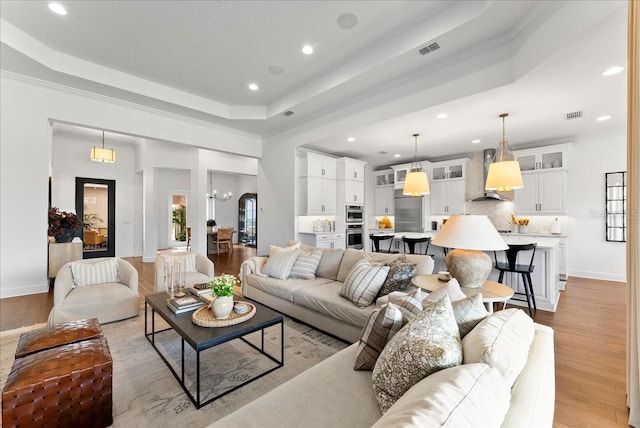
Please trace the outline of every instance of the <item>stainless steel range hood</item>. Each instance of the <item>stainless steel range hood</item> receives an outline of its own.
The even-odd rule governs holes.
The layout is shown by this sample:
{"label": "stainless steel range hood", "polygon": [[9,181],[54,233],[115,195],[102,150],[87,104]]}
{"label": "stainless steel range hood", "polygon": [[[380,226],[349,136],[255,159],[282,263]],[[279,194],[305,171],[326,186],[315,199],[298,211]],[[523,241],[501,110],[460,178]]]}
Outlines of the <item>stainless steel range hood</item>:
{"label": "stainless steel range hood", "polygon": [[[485,149],[483,152],[484,159],[483,160],[483,182],[482,187],[486,183],[489,167],[495,155],[495,149]],[[487,191],[482,194],[472,199],[472,201],[509,201],[511,200],[500,195],[494,191]]]}

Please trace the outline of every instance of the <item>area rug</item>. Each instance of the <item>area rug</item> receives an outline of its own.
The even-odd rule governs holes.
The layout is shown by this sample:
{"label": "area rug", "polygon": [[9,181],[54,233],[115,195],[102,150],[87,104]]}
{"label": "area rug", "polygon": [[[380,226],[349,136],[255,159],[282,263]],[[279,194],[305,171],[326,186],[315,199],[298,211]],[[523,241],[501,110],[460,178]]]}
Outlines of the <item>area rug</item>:
{"label": "area rug", "polygon": [[[345,348],[348,344],[286,317],[284,326],[285,346],[284,366],[257,380],[199,409],[195,408],[165,364],[144,337],[144,313],[135,318],[102,326],[104,334],[107,338],[113,360],[113,401],[114,427],[166,427],[187,426],[191,428],[204,427],[263,395],[280,384]],[[202,392],[205,398],[225,391],[252,376],[276,365],[240,340],[236,340],[201,353],[202,369]],[[9,372],[20,333],[30,329],[21,329],[0,333],[0,387],[4,386]],[[170,331],[156,336],[156,343],[163,351],[172,365],[179,373],[180,339],[176,332]],[[265,329],[265,350],[279,358],[280,342],[280,326]],[[186,379],[194,379],[195,355],[186,343]],[[247,336],[252,343],[260,345],[260,332]]]}

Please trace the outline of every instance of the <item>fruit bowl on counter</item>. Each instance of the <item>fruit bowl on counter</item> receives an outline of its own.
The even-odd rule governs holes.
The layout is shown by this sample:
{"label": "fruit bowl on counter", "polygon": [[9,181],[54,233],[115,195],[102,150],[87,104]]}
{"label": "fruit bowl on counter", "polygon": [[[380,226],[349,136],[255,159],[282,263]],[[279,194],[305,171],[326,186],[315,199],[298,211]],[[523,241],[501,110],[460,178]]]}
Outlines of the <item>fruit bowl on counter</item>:
{"label": "fruit bowl on counter", "polygon": [[390,219],[389,218],[385,216],[378,222],[378,227],[381,229],[391,229],[394,227],[393,226]]}

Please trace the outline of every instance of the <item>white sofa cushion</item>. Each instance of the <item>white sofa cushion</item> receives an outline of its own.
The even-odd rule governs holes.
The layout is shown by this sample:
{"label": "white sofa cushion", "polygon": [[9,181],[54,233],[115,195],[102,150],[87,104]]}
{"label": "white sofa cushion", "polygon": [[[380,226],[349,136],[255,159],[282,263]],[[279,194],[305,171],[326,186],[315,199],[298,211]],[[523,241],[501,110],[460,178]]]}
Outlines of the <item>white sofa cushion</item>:
{"label": "white sofa cushion", "polygon": [[458,328],[448,296],[444,296],[441,300],[434,302],[427,302],[423,311],[399,331],[387,344],[381,353],[375,365],[372,375],[373,387],[382,412],[386,412],[407,390],[427,376],[439,370],[458,365],[462,363],[462,349]]}
{"label": "white sofa cushion", "polygon": [[465,364],[474,363],[485,363],[497,369],[502,375],[509,387],[513,385],[526,363],[528,358],[529,351],[535,332],[533,320],[520,309],[513,308],[500,311],[488,316],[466,335],[462,342]]}
{"label": "white sofa cushion", "polygon": [[314,280],[296,281],[275,279],[267,276],[255,275],[248,275],[244,278],[248,285],[257,289],[294,303],[294,294],[296,290],[309,287],[317,287],[333,281],[328,279],[318,277]]}
{"label": "white sofa cushion", "polygon": [[373,265],[368,259],[363,259],[356,263],[347,277],[341,290],[340,295],[348,299],[362,309],[372,304],[384,282],[388,274],[389,270],[389,266]]}
{"label": "white sofa cushion", "polygon": [[106,260],[94,263],[71,262],[69,265],[72,275],[73,284],[73,288],[88,285],[110,283],[119,283],[118,268],[118,259],[116,258]]}
{"label": "white sofa cushion", "polygon": [[335,281],[337,276],[341,261],[343,257],[345,250],[341,249],[336,249],[322,248],[322,257],[318,267],[316,271],[316,276],[325,278],[330,279]]}
{"label": "white sofa cushion", "polygon": [[378,428],[387,427],[425,428],[430,427],[464,427],[476,426],[489,427],[500,427],[509,408],[510,398],[510,390],[497,370],[484,364],[466,364],[442,370],[427,377],[409,389],[372,427]]}
{"label": "white sofa cushion", "polygon": [[316,280],[316,271],[322,257],[322,251],[318,249],[309,252],[301,250],[297,257],[289,275],[289,278],[298,278],[308,280]]}
{"label": "white sofa cushion", "polygon": [[196,265],[196,253],[187,253],[189,254],[173,255],[161,255],[165,262],[165,267],[170,267],[173,269],[177,269],[177,264],[180,263],[184,272],[197,272]]}

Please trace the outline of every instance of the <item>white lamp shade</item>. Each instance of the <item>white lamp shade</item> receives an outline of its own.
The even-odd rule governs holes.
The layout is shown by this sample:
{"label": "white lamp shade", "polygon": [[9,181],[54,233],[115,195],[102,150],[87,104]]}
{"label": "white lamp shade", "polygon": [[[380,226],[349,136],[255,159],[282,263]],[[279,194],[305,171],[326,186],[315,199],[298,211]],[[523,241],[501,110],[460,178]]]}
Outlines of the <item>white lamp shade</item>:
{"label": "white lamp shade", "polygon": [[510,191],[513,189],[519,189],[524,187],[521,173],[519,163],[518,161],[503,161],[490,164],[485,187],[486,190],[494,190],[500,192]]}
{"label": "white lamp shade", "polygon": [[403,195],[417,197],[429,194],[430,190],[427,176],[426,172],[422,171],[411,171],[406,175],[403,190]]}
{"label": "white lamp shade", "polygon": [[503,250],[508,249],[508,246],[486,215],[451,215],[441,229],[431,242],[438,246],[456,249],[490,251]]}
{"label": "white lamp shade", "polygon": [[108,149],[92,147],[90,156],[91,160],[99,162],[114,163],[116,160],[116,155],[114,149]]}

